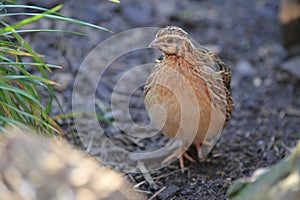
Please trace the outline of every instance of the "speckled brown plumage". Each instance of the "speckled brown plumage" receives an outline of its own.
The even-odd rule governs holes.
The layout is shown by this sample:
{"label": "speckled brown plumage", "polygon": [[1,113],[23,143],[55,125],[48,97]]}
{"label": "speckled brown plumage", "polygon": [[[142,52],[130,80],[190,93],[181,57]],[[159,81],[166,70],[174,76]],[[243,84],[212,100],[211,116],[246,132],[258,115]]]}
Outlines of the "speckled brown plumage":
{"label": "speckled brown plumage", "polygon": [[[195,161],[185,153],[187,147],[186,142],[195,144],[198,152],[198,156],[202,157],[200,148],[207,138],[211,138],[219,134],[223,128],[227,125],[234,107],[231,95],[230,81],[231,79],[231,71],[216,55],[204,48],[196,48],[185,31],[177,27],[167,27],[160,30],[150,45],[150,47],[158,47],[163,53],[162,57],[155,62],[155,66],[145,85],[144,91],[145,99],[145,105],[149,115],[154,124],[161,128],[164,135],[172,138],[176,137],[182,145],[177,152],[168,159],[175,157],[180,157],[180,163],[182,168],[184,167],[182,156],[192,161]],[[153,109],[155,104],[163,108],[164,112],[158,109]],[[193,130],[189,129],[193,125]],[[164,118],[166,120],[163,124]]]}

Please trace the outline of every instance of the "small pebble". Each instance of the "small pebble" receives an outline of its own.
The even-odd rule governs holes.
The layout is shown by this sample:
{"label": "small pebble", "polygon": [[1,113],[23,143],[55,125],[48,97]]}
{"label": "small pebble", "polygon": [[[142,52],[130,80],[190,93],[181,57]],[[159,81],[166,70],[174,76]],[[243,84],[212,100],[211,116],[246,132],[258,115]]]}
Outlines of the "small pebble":
{"label": "small pebble", "polygon": [[54,85],[54,88],[57,90],[62,91],[66,89],[71,83],[71,82],[73,79],[73,75],[69,73],[61,73],[57,72],[59,73],[55,73],[53,77],[53,81],[57,83],[58,83],[58,85]]}
{"label": "small pebble", "polygon": [[253,80],[253,86],[257,88],[261,86],[262,82],[262,79],[259,77],[255,77]]}

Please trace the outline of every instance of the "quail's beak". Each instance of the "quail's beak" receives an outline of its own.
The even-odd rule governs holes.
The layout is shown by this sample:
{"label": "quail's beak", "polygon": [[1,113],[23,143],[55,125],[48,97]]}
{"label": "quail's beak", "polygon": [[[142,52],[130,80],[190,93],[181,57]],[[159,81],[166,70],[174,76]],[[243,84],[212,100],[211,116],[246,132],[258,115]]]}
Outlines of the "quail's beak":
{"label": "quail's beak", "polygon": [[148,47],[150,48],[153,47],[159,47],[159,45],[157,39],[154,39],[149,45]]}

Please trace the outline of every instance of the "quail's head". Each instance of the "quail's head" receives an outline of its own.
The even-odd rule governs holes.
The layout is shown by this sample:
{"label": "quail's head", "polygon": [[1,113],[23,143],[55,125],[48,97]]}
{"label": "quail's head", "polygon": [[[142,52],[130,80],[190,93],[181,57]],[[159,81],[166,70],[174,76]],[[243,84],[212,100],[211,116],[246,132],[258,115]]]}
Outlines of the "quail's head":
{"label": "quail's head", "polygon": [[178,27],[172,26],[168,26],[158,31],[154,40],[150,43],[149,47],[156,47],[160,49],[164,53],[168,55],[176,55],[181,57],[185,57],[185,55],[193,49],[193,45],[187,33],[182,29]]}

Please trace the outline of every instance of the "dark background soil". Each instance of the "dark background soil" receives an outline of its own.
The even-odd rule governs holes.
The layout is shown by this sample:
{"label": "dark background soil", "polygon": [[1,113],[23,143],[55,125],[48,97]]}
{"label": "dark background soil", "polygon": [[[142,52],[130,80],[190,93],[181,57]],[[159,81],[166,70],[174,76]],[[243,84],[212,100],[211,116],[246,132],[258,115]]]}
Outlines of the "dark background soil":
{"label": "dark background soil", "polygon": [[[236,108],[229,125],[223,132],[216,146],[206,159],[196,163],[185,162],[189,170],[184,173],[180,173],[177,161],[151,175],[156,185],[150,185],[144,178],[142,174],[129,174],[128,178],[135,184],[141,183],[137,189],[145,191],[146,196],[150,197],[158,191],[162,189],[155,199],[226,199],[226,191],[233,181],[241,177],[249,176],[258,168],[271,166],[287,156],[300,138],[300,83],[296,76],[281,70],[281,66],[286,62],[287,54],[280,42],[280,35],[278,19],[279,0],[271,0],[248,1],[240,0],[231,1],[215,0],[197,0],[165,1],[160,0],[146,1],[121,0],[121,5],[102,0],[64,0],[62,13],[68,16],[93,23],[110,29],[116,34],[126,30],[139,27],[152,26],[163,27],[167,25],[174,25],[182,27],[199,43],[212,48],[233,70],[232,91]],[[71,107],[72,83],[79,67],[86,55],[100,42],[113,35],[107,32],[63,23],[43,20],[38,23],[31,25],[37,27],[79,30],[89,33],[89,37],[64,34],[40,33],[26,36],[29,43],[40,53],[45,55],[45,60],[50,63],[62,65],[63,69],[55,71],[52,78],[62,84],[62,88],[57,89],[59,97],[62,101],[64,109],[70,113]],[[148,121],[140,98],[139,103],[131,117],[141,122]],[[100,90],[98,96],[106,104],[110,102],[104,97],[109,94],[113,86],[106,84],[106,89]],[[142,57],[131,55],[129,63],[143,63]],[[116,73],[108,72],[105,78],[114,81]],[[107,124],[104,133],[110,136],[111,130]],[[132,142],[125,145],[133,144],[133,150],[137,145]],[[53,114],[58,114],[58,109],[54,109]],[[160,140],[161,135],[152,140]],[[51,6],[52,1],[48,2],[46,6]],[[117,47],[123,44],[110,44]],[[154,60],[154,55],[147,58]],[[121,63],[122,68],[128,64]],[[137,91],[137,97],[142,95]]]}

